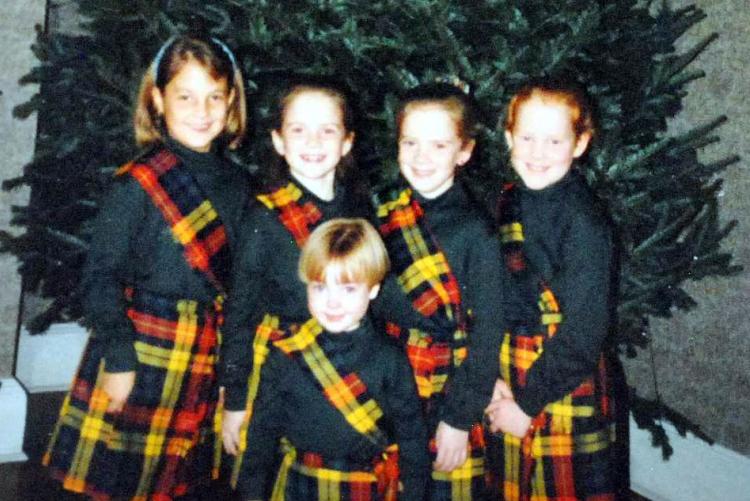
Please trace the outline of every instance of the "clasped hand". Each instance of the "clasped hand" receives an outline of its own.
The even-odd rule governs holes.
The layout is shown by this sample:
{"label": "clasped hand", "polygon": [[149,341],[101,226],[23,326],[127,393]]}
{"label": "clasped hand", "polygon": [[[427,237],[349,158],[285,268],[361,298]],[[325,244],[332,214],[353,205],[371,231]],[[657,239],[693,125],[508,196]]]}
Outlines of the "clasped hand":
{"label": "clasped hand", "polygon": [[523,438],[528,432],[531,426],[532,418],[525,413],[515,401],[510,387],[503,381],[498,379],[495,385],[491,401],[484,411],[490,426],[490,430],[494,433],[509,433],[519,438]]}

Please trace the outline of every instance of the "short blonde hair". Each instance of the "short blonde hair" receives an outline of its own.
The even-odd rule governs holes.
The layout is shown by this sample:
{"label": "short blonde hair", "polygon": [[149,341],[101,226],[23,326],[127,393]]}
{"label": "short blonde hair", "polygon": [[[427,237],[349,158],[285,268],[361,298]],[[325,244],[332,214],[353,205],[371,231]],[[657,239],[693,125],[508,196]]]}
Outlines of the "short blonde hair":
{"label": "short blonde hair", "polygon": [[153,102],[153,89],[158,88],[163,94],[166,86],[188,62],[195,61],[205,68],[215,80],[227,79],[228,93],[233,91],[234,96],[228,110],[224,133],[227,137],[227,145],[231,149],[238,147],[246,132],[246,104],[244,86],[242,76],[234,58],[223,43],[216,39],[185,36],[181,36],[170,40],[162,47],[142,78],[133,117],[133,123],[136,142],[141,147],[147,146],[164,141],[163,130],[160,126],[161,118]]}
{"label": "short blonde hair", "polygon": [[306,284],[315,281],[324,281],[328,272],[333,272],[341,283],[366,283],[370,287],[377,285],[382,281],[388,271],[390,264],[385,246],[378,233],[369,222],[361,218],[336,218],[322,224],[314,230],[303,247],[299,262],[298,273],[300,280]]}

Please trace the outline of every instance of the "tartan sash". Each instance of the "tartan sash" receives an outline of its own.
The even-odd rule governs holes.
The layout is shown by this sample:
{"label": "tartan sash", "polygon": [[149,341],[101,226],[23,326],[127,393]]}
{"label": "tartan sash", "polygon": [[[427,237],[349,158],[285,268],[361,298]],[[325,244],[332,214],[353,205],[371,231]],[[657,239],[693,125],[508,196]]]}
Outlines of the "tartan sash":
{"label": "tartan sash", "polygon": [[385,449],[389,443],[386,434],[378,428],[377,422],[383,415],[383,411],[369,392],[365,384],[354,371],[349,370],[340,363],[335,364],[331,361],[330,348],[319,336],[323,331],[319,323],[313,318],[300,326],[297,332],[287,337],[274,341],[273,345],[284,353],[293,357],[304,371],[310,375],[329,403],[340,412],[351,426],[375,445]]}
{"label": "tartan sash", "polygon": [[424,216],[424,211],[408,187],[388,193],[380,198],[383,202],[378,203],[377,210],[379,230],[389,252],[392,270],[396,273],[400,285],[415,310],[430,321],[431,329],[429,333],[415,329],[404,329],[392,323],[387,324],[387,330],[390,335],[400,339],[404,345],[414,372],[420,397],[427,399],[441,393],[452,369],[460,365],[467,355],[467,338],[465,321],[461,305],[460,288],[444,253],[431,233]]}
{"label": "tartan sash", "polygon": [[192,300],[175,300],[144,292],[128,291],[128,315],[133,323],[136,334],[134,343],[138,359],[136,384],[121,413],[106,413],[109,398],[100,387],[100,375],[104,371],[103,354],[104,344],[94,336],[89,342],[70,391],[64,402],[43,462],[66,490],[86,494],[97,499],[168,500],[188,493],[198,484],[207,483],[212,449],[210,425],[217,399],[214,368],[217,345],[217,305],[202,305]]}
{"label": "tartan sash", "polygon": [[255,197],[269,209],[277,211],[279,220],[290,233],[301,248],[304,244],[317,223],[322,219],[322,211],[310,200],[300,204],[300,201],[303,197],[303,192],[297,185],[290,181],[287,185],[265,194],[260,194]]}
{"label": "tartan sash", "polygon": [[[609,476],[610,462],[609,449],[614,440],[613,413],[606,362],[602,355],[595,374],[585,379],[578,387],[558,401],[550,403],[533,419],[530,432],[521,440],[507,433],[497,437],[490,437],[488,447],[488,476],[490,487],[495,496],[511,501],[518,500],[565,501],[575,499],[605,501],[614,499],[614,487]],[[500,347],[499,360],[501,377],[513,388],[524,387],[528,371],[543,352],[545,340],[553,338],[564,318],[554,294],[545,281],[532,269],[523,252],[524,239],[518,188],[507,184],[499,201],[500,237],[506,266],[519,287],[537,286],[539,291],[538,306],[540,314],[537,329],[533,332],[507,332]]]}
{"label": "tartan sash", "polygon": [[215,208],[201,190],[196,180],[183,166],[180,159],[167,149],[159,149],[143,158],[125,165],[120,169],[119,174],[128,173],[134,177],[150,197],[155,205],[161,212],[171,229],[174,239],[183,246],[185,258],[190,267],[201,271],[209,281],[221,294],[225,294],[230,268],[230,257],[225,228]]}

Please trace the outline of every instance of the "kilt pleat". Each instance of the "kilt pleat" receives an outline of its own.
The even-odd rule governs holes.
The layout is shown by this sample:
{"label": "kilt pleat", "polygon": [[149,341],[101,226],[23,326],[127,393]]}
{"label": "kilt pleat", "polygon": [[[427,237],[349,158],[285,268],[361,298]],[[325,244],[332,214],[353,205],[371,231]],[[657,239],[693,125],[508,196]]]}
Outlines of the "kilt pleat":
{"label": "kilt pleat", "polygon": [[218,305],[202,305],[195,301],[170,299],[144,292],[134,292],[127,314],[133,323],[136,334],[134,342],[138,360],[135,385],[122,411],[116,414],[106,412],[108,397],[100,388],[100,377],[104,369],[104,342],[93,335],[86,348],[71,390],[64,402],[43,463],[49,466],[52,476],[61,481],[65,489],[90,495],[95,499],[128,498],[135,500],[169,500],[188,493],[195,487],[209,480],[213,443],[211,423],[218,396],[214,367],[216,358]]}

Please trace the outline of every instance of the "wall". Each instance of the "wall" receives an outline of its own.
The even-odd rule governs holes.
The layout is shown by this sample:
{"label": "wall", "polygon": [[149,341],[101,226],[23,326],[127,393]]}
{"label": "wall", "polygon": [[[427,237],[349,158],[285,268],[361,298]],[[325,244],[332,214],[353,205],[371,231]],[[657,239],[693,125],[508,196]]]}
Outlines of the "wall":
{"label": "wall", "polygon": [[[0,45],[3,49],[3,56],[0,61],[0,128],[3,132],[3,139],[0,144],[0,179],[7,179],[20,175],[24,164],[31,160],[36,132],[36,115],[23,121],[12,118],[12,110],[15,106],[28,100],[36,90],[36,86],[28,85],[22,87],[18,85],[19,78],[28,72],[37,62],[29,48],[35,37],[33,25],[43,23],[46,1],[42,0],[3,2],[0,18]],[[12,374],[15,345],[15,335],[20,289],[20,278],[17,273],[17,260],[8,254],[0,254],[0,340],[0,377]],[[0,192],[0,229],[8,229],[12,205],[25,205],[28,198],[27,190],[18,190],[10,193],[4,191]]]}
{"label": "wall", "polygon": [[[675,0],[670,3],[676,8],[697,4],[709,16],[681,39],[680,51],[687,49],[712,32],[721,35],[692,65],[706,71],[707,77],[690,84],[684,110],[671,125],[674,132],[683,131],[721,115],[727,115],[730,121],[719,129],[720,143],[706,147],[701,153],[702,160],[711,161],[738,153],[743,159],[723,173],[724,185],[720,207],[723,220],[738,219],[739,225],[726,240],[724,246],[745,269],[740,275],[727,278],[711,278],[688,284],[687,289],[700,305],[692,311],[676,313],[675,318],[653,322],[653,347],[659,388],[664,401],[670,406],[694,420],[705,432],[719,443],[746,456],[750,456],[750,338],[747,333],[747,305],[750,293],[750,199],[747,195],[750,190],[750,145],[746,138],[750,126],[750,115],[748,55],[750,51],[750,11],[745,0]],[[654,396],[647,353],[642,353],[636,361],[627,364],[627,378],[645,396]]]}

